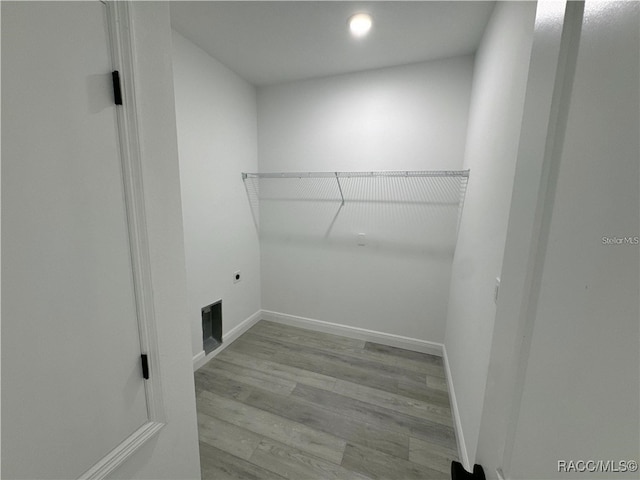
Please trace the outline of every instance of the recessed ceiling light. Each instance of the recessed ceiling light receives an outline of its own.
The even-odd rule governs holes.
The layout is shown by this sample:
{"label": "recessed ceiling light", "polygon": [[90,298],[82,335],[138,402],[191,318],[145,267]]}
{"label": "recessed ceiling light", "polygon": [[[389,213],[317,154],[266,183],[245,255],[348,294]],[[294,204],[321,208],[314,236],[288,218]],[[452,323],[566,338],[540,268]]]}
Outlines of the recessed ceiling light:
{"label": "recessed ceiling light", "polygon": [[365,13],[359,13],[350,17],[348,22],[350,30],[353,36],[358,37],[362,37],[366,35],[370,30],[372,26],[372,18],[369,14]]}

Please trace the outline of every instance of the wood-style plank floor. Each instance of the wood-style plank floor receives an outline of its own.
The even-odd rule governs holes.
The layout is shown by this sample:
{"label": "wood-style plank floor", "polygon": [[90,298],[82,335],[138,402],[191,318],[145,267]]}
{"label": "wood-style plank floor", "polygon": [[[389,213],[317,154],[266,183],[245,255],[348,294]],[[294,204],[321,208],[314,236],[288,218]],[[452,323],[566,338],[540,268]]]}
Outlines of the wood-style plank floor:
{"label": "wood-style plank floor", "polygon": [[230,479],[301,480],[320,479],[449,479],[451,460],[457,460],[456,445],[442,359],[438,357],[368,342],[268,322],[260,321],[211,361],[195,373],[202,478],[220,480]]}

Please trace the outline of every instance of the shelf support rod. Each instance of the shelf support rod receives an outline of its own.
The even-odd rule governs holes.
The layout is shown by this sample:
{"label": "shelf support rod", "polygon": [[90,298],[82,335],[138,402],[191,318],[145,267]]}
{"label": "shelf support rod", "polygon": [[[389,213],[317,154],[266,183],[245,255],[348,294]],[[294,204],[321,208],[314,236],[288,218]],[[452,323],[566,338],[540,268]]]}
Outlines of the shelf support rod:
{"label": "shelf support rod", "polygon": [[342,201],[341,202],[341,206],[345,206],[343,205],[345,204],[343,192],[341,186],[338,174],[338,172],[334,172],[341,197]]}

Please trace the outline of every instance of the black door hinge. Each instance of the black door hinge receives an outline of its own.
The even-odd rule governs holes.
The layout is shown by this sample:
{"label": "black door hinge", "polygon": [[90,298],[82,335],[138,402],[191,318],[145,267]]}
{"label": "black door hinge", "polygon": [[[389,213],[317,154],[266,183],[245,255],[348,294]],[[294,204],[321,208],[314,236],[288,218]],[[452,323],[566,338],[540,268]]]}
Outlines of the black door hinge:
{"label": "black door hinge", "polygon": [[113,87],[114,93],[114,101],[115,105],[122,105],[122,93],[119,73],[117,70],[112,72]]}
{"label": "black door hinge", "polygon": [[143,378],[145,379],[149,379],[149,369],[148,358],[147,354],[142,354],[141,357],[142,370]]}

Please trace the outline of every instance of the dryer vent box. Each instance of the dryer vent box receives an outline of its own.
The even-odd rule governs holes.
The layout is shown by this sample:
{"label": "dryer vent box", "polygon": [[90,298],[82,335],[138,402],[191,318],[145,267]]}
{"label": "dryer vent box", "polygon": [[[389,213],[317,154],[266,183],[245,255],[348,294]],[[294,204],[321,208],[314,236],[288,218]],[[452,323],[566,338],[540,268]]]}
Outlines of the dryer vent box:
{"label": "dryer vent box", "polygon": [[217,348],[222,344],[222,299],[201,309],[202,315],[203,348],[206,354],[208,354]]}

